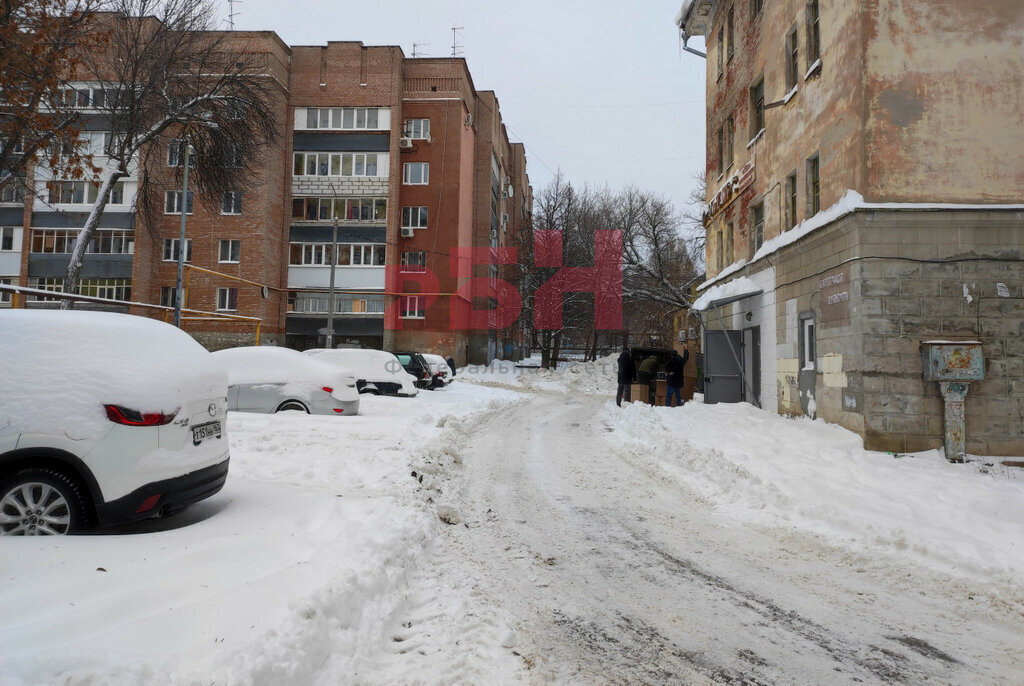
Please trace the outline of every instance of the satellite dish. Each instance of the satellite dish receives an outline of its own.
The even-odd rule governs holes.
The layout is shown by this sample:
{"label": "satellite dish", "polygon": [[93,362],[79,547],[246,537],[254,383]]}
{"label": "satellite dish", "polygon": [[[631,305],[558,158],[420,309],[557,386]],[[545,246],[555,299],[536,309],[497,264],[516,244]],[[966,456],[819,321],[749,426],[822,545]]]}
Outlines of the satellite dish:
{"label": "satellite dish", "polygon": [[506,190],[507,196],[508,198],[512,198],[514,194],[513,188],[510,184]]}

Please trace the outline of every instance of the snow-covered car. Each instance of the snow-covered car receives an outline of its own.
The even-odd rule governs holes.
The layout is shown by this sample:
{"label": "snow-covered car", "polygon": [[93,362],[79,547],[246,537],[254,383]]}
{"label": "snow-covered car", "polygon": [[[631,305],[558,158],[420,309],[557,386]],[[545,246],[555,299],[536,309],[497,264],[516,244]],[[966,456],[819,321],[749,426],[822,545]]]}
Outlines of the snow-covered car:
{"label": "snow-covered car", "polygon": [[174,326],[142,317],[114,313],[15,309],[0,312],[0,535],[37,535],[73,533],[97,525],[110,525],[169,515],[220,491],[228,475],[229,447],[225,429],[227,377],[205,348]]}
{"label": "snow-covered car", "polygon": [[445,386],[451,383],[454,379],[453,373],[446,360],[443,356],[426,353],[422,355],[427,362],[430,368],[432,374],[434,386],[439,387]]}
{"label": "snow-covered car", "polygon": [[214,359],[226,369],[228,376],[228,409],[242,412],[273,413],[288,410],[296,410],[314,414],[337,415],[354,415],[358,413],[359,399],[355,377],[348,371],[315,359],[291,349],[271,346],[249,346],[224,349],[213,353]]}
{"label": "snow-covered car", "polygon": [[345,368],[355,375],[358,391],[363,393],[414,397],[418,392],[415,378],[406,372],[402,365],[394,354],[380,350],[349,348],[326,349],[325,348],[305,350],[306,355]]}

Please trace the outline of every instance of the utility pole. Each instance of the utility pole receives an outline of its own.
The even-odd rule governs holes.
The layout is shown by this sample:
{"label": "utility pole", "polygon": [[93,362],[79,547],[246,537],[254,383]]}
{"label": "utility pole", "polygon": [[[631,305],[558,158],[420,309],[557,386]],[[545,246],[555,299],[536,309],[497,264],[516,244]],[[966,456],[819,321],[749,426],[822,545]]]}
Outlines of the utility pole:
{"label": "utility pole", "polygon": [[339,219],[337,209],[337,195],[332,183],[332,214],[333,220],[332,243],[330,270],[328,308],[326,331],[326,346],[329,350],[334,348],[334,317],[336,306],[336,296],[335,285],[338,244],[337,240]]}
{"label": "utility pole", "polygon": [[415,58],[429,56],[420,49],[430,44],[428,43],[413,43],[412,57]]}
{"label": "utility pole", "polygon": [[184,167],[182,197],[179,208],[181,213],[180,229],[178,249],[176,290],[174,317],[174,326],[181,328],[181,313],[183,302],[183,270],[186,253],[186,222],[188,206],[188,190],[189,164],[193,149],[186,141],[182,141],[181,149],[184,156]]}

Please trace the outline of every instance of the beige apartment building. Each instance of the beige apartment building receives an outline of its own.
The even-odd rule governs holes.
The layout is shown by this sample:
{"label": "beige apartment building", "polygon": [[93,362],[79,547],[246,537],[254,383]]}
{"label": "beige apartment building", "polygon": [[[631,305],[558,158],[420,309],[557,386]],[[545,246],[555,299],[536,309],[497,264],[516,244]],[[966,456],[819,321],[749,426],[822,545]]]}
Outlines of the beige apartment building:
{"label": "beige apartment building", "polygon": [[916,0],[686,0],[676,20],[683,39],[704,38],[707,64],[707,281],[701,289],[710,346],[717,344],[742,375],[711,378],[709,400],[746,400],[785,414],[812,414],[862,434],[869,449],[915,451],[943,445],[943,403],[936,383],[923,379],[922,344],[932,340],[981,341],[985,379],[970,384],[966,405],[967,452],[985,455],[1024,455],[1024,155],[1024,4],[1014,0],[959,3]]}

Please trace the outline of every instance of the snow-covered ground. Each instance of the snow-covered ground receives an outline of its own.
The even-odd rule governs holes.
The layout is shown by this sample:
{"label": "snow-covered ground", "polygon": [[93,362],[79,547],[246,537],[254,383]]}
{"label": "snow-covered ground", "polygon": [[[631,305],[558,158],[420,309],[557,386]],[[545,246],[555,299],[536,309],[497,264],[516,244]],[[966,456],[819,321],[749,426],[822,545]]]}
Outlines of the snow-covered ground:
{"label": "snow-covered ground", "polygon": [[[477,413],[488,413],[517,398],[512,392],[458,384],[413,398],[363,396],[359,417],[327,417],[288,413],[269,415],[230,413],[229,418],[232,464],[225,490],[174,518],[149,524],[140,532],[45,538],[4,538],[0,549],[0,685],[29,684],[289,684],[381,682],[383,673],[416,674],[394,633],[430,599],[409,596],[409,584],[423,569],[441,523],[410,466],[428,463],[448,442],[444,437]],[[481,653],[469,675],[513,673],[518,666],[498,638],[492,642],[499,654]],[[459,605],[458,579],[438,579],[433,588],[453,608]]]}
{"label": "snow-covered ground", "polygon": [[[1000,646],[1024,643],[1024,628],[1007,629],[1007,619],[1024,617],[1024,474],[995,464],[949,465],[935,453],[897,456],[863,450],[859,437],[825,422],[782,418],[746,405],[663,408],[614,403],[614,357],[548,372],[503,363],[460,369],[452,386],[411,399],[362,396],[360,417],[230,415],[232,465],[226,489],[182,515],[135,532],[51,539],[5,539],[0,546],[0,684],[174,684],[517,683],[558,680],[584,683],[605,664],[616,667],[598,678],[645,681],[748,679],[742,683],[788,682],[794,675],[829,674],[833,660],[850,680],[885,681],[884,674],[949,683],[1010,683],[1019,659]],[[716,643],[686,642],[718,615],[723,622]],[[656,597],[669,584],[683,583],[681,604]],[[644,627],[633,611],[672,612]],[[558,643],[569,637],[594,644],[577,653]],[[958,645],[954,633],[965,626],[976,628]],[[623,666],[629,660],[647,662],[635,672]],[[730,644],[747,642],[736,658]]]}

